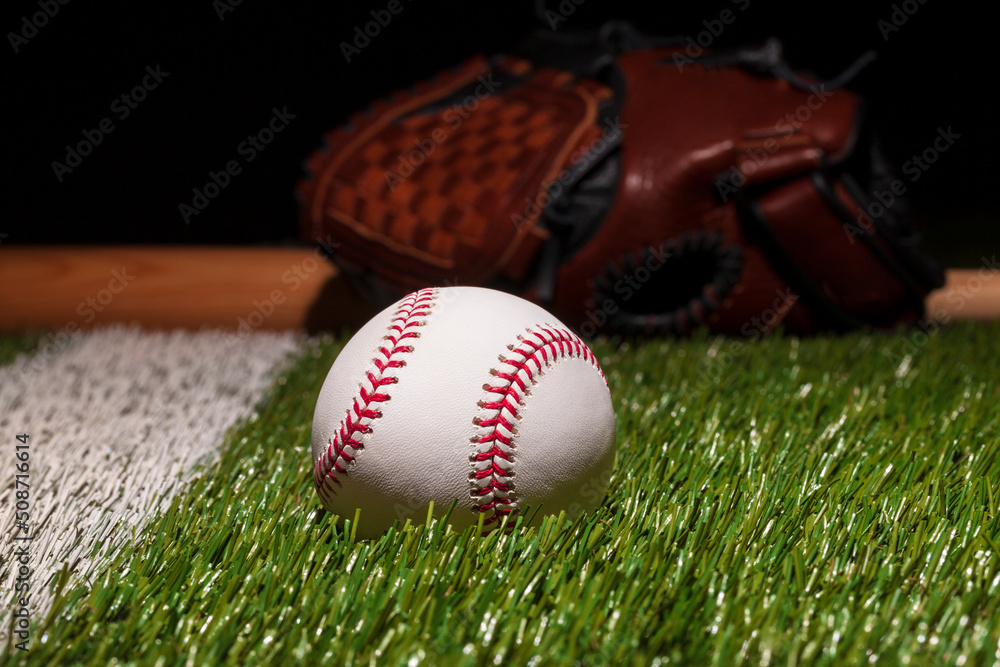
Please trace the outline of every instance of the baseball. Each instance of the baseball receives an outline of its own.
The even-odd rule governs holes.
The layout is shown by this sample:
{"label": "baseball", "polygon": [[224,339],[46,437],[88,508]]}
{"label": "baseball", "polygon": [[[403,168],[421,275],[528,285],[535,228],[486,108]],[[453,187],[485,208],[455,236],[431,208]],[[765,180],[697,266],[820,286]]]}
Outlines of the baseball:
{"label": "baseball", "polygon": [[457,498],[449,522],[458,530],[477,523],[481,514],[486,529],[496,528],[508,514],[528,510],[536,519],[565,510],[571,518],[597,507],[604,497],[614,459],[615,420],[609,390],[598,361],[585,342],[541,307],[503,292],[475,287],[428,288],[408,295],[373,318],[354,335],[334,362],[318,398],[312,434],[315,487],[325,508],[345,519],[361,511],[356,533],[363,538],[377,537],[398,521],[422,522],[433,500],[435,514],[442,517]]}

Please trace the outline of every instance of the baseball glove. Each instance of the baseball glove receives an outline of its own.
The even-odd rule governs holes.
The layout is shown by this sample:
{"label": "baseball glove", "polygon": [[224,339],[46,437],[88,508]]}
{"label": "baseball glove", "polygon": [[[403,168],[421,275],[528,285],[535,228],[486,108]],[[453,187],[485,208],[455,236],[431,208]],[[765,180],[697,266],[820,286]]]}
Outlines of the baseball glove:
{"label": "baseball glove", "polygon": [[944,283],[942,269],[918,250],[898,196],[889,197],[892,176],[868,127],[860,98],[842,87],[864,64],[863,58],[837,79],[823,83],[793,71],[784,62],[776,39],[754,49],[694,54],[686,42],[643,37],[627,24],[610,23],[595,34],[573,39],[535,39],[514,55],[479,57],[373,105],[326,136],[327,149],[308,158],[308,178],[298,185],[302,204],[301,233],[309,240],[331,236],[342,243],[333,261],[375,301],[384,302],[426,285],[465,284],[497,287],[536,300],[586,336],[599,330],[646,334],[686,334],[694,328],[757,337],[780,324],[790,334],[892,327],[921,319],[926,293]]}

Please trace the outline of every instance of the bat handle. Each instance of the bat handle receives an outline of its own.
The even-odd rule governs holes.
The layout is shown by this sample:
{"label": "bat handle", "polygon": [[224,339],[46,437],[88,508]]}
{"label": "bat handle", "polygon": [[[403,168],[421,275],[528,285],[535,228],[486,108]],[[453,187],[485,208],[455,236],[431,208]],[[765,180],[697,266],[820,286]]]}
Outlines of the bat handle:
{"label": "bat handle", "polygon": [[946,282],[943,287],[931,293],[926,299],[926,318],[941,322],[946,322],[954,320],[991,320],[1000,319],[1000,266],[985,265],[977,269],[954,269],[946,271]]}

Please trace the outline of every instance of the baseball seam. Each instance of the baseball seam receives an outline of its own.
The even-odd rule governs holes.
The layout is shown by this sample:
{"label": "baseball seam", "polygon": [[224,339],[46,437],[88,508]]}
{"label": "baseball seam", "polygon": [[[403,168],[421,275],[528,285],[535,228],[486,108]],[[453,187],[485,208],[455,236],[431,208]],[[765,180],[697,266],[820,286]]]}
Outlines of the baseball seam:
{"label": "baseball seam", "polygon": [[501,368],[490,369],[490,374],[497,379],[495,384],[485,383],[482,388],[492,396],[478,402],[481,414],[472,420],[481,432],[470,439],[475,451],[469,458],[472,469],[468,476],[474,512],[490,513],[484,519],[484,526],[497,527],[503,518],[517,510],[514,467],[516,446],[517,422],[526,397],[544,369],[565,358],[579,358],[593,365],[606,382],[599,363],[589,347],[577,336],[568,330],[538,325],[535,329],[526,329],[528,336],[518,335],[516,344],[507,345],[510,356],[500,356]]}
{"label": "baseball seam", "polygon": [[402,343],[407,339],[419,338],[420,334],[416,329],[424,324],[431,311],[437,290],[429,287],[406,296],[392,318],[383,339],[387,344],[381,345],[372,361],[375,370],[367,373],[368,388],[362,383],[336,433],[328,441],[328,446],[314,466],[314,485],[325,505],[332,496],[337,495],[334,485],[338,486],[342,484],[338,476],[347,473],[347,465],[355,461],[358,451],[365,449],[360,437],[371,432],[374,421],[383,415],[374,405],[390,400],[391,396],[384,387],[398,382],[398,377],[385,373],[390,369],[399,369],[407,364],[400,357],[413,351],[413,345]]}

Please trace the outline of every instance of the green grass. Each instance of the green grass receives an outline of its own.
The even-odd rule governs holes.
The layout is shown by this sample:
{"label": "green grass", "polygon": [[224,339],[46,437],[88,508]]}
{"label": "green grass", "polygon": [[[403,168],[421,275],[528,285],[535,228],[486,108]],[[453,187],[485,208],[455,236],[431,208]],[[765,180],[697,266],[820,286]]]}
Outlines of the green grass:
{"label": "green grass", "polygon": [[224,457],[135,538],[135,551],[107,555],[108,567],[91,586],[56,583],[60,593],[51,614],[39,621],[29,659],[32,664],[255,665],[302,664],[711,664],[796,665],[860,663],[927,665],[995,664],[1000,640],[1000,412],[998,326],[966,324],[930,336],[850,336],[837,339],[765,339],[757,345],[718,339],[595,345],[612,387],[618,419],[618,459],[608,496],[600,510],[573,523],[549,519],[541,528],[481,537],[418,521],[373,542],[357,541],[320,508],[311,484],[309,434],[314,400],[340,343],[323,339],[290,370],[256,415],[233,431]]}
{"label": "green grass", "polygon": [[24,335],[0,334],[0,365],[5,365],[11,363],[19,354],[29,352],[35,351],[41,338],[41,334],[35,333]]}

